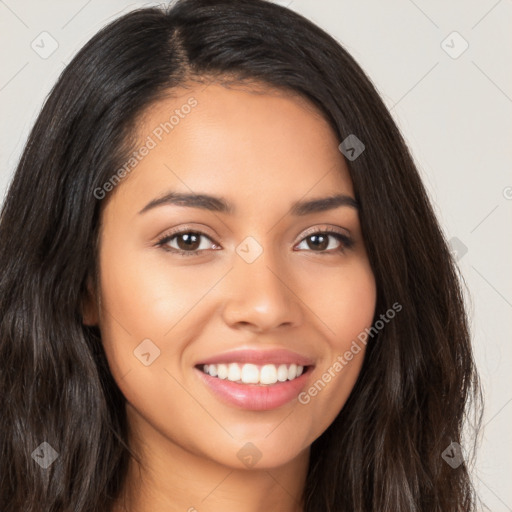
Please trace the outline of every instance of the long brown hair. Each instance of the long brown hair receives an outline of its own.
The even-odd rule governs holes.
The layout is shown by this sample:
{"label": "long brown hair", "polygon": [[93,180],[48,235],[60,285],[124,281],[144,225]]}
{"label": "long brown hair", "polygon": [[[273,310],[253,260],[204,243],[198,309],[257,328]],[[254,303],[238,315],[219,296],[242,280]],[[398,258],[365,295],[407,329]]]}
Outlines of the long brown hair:
{"label": "long brown hair", "polygon": [[[309,471],[304,492],[305,512],[423,512],[474,511],[476,500],[469,473],[469,456],[449,465],[443,454],[463,444],[462,427],[467,418],[478,429],[481,394],[473,358],[460,276],[405,142],[367,75],[337,41],[299,14],[263,0],[179,0],[170,8],[146,8],[127,13],[104,28],[85,45],[63,72],[47,100],[31,132],[3,206],[0,223],[0,509],[4,512],[81,512],[109,510],[123,485],[131,449],[127,444],[124,398],[108,370],[99,330],[82,325],[80,311],[87,277],[96,271],[98,230],[102,201],[94,194],[118,169],[132,149],[134,127],[139,116],[165,93],[191,79],[254,81],[303,95],[322,111],[340,141],[353,134],[365,144],[365,152],[347,163],[360,209],[360,220],[370,261],[377,283],[376,320],[397,301],[404,309],[368,342],[363,367],[349,399],[331,426],[312,444]],[[45,441],[59,456],[46,470],[36,463],[34,452]]]}

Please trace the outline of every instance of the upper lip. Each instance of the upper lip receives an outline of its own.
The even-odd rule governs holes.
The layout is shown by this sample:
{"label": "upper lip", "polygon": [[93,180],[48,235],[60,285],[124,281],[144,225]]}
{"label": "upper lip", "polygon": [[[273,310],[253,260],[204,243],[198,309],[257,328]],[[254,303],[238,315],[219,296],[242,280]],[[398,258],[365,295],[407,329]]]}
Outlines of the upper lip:
{"label": "upper lip", "polygon": [[274,364],[295,364],[303,366],[309,366],[314,364],[311,358],[286,349],[239,349],[215,355],[206,359],[202,359],[197,365],[209,364],[236,363],[248,363],[259,364],[263,363]]}

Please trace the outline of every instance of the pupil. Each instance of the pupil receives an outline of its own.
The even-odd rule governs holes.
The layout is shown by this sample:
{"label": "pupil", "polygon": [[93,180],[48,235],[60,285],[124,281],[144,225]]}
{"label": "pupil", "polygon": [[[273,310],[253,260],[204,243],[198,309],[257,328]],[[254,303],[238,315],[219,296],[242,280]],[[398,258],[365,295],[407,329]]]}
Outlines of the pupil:
{"label": "pupil", "polygon": [[[195,234],[182,234],[178,239],[178,245],[181,249],[186,250],[196,249],[195,244],[197,244],[199,237]],[[180,241],[185,241],[185,243],[180,245]]]}
{"label": "pupil", "polygon": [[318,239],[323,239],[323,242],[318,243],[313,242],[314,247],[322,249],[326,249],[328,245],[328,237],[327,237],[323,235],[312,235],[308,238],[310,238],[310,240],[315,240],[318,242]]}

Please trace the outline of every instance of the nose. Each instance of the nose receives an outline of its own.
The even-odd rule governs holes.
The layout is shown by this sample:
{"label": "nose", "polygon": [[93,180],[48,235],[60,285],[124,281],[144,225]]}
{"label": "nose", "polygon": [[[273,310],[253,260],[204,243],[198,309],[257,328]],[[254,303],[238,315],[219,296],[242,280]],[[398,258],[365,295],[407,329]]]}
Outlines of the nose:
{"label": "nose", "polygon": [[244,327],[257,332],[267,331],[280,327],[294,328],[301,324],[303,312],[301,300],[296,294],[293,278],[289,272],[285,273],[282,265],[277,265],[276,260],[271,257],[271,251],[264,251],[253,263],[248,263],[241,258],[237,257],[232,270],[226,278],[225,302],[223,309],[223,318],[227,325],[234,328]]}

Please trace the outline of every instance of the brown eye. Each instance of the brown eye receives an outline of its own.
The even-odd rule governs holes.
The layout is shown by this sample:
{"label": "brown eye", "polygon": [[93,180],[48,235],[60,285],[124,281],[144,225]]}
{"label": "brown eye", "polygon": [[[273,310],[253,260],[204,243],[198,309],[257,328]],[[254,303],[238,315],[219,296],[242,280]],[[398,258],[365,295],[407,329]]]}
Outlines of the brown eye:
{"label": "brown eye", "polygon": [[184,250],[197,250],[200,244],[200,239],[202,235],[195,233],[190,232],[188,233],[183,233],[176,235],[177,245],[179,249]]}
{"label": "brown eye", "polygon": [[[203,233],[192,231],[184,231],[165,236],[158,241],[157,245],[163,248],[164,250],[177,253],[181,255],[199,255],[204,251],[210,249],[216,249],[220,247],[212,241],[210,237]],[[204,242],[202,241],[207,239],[210,243]]]}
{"label": "brown eye", "polygon": [[[348,236],[338,232],[328,231],[319,231],[308,235],[303,239],[299,245],[299,248],[304,249],[308,249],[319,254],[327,254],[342,253],[353,246],[353,240]],[[330,240],[336,240],[339,243],[333,242]],[[301,248],[300,245],[304,246]]]}
{"label": "brown eye", "polygon": [[309,247],[313,249],[326,250],[329,244],[329,235],[321,234],[314,234],[316,235],[311,235],[306,238]]}

